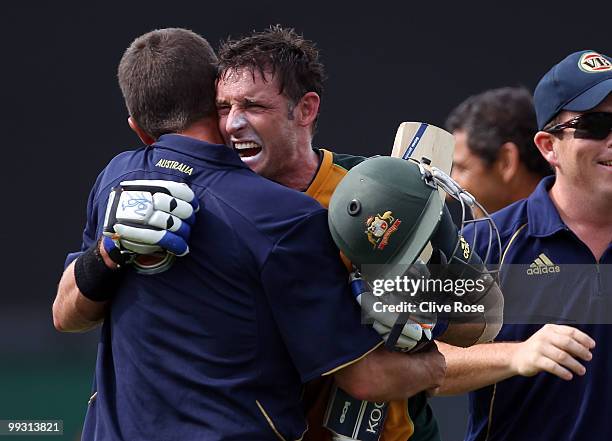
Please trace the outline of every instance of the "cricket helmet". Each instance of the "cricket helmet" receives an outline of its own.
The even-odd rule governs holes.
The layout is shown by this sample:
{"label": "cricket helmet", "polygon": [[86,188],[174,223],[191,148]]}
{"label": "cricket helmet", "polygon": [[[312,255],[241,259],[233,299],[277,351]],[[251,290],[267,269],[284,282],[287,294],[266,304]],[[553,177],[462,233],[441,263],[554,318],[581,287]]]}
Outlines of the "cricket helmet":
{"label": "cricket helmet", "polygon": [[[397,265],[412,265],[437,229],[443,210],[443,203],[438,193],[437,186],[418,163],[390,157],[376,157],[367,160],[352,168],[336,188],[329,205],[329,224],[332,237],[342,252],[355,264],[362,266],[362,272],[366,279],[395,276],[389,273]],[[368,265],[370,271],[365,270],[364,264]]]}
{"label": "cricket helmet", "polygon": [[[428,160],[420,161],[388,157],[375,157],[365,161],[351,169],[336,188],[329,205],[329,225],[332,236],[337,246],[361,271],[366,280],[402,276],[418,258],[427,263],[432,255],[422,251],[430,244],[436,252],[436,263],[461,265],[462,273],[467,269],[482,273],[496,271],[492,266],[498,266],[489,259],[493,254],[499,258],[501,248],[497,228],[487,212],[473,197],[442,171],[430,165]],[[471,222],[475,230],[484,223],[488,232],[488,244],[482,260],[474,251],[476,243],[466,241],[463,234],[464,228]],[[447,194],[459,201],[462,208],[462,217],[458,231],[440,195]],[[475,219],[473,207],[479,207],[485,214],[484,218]]]}

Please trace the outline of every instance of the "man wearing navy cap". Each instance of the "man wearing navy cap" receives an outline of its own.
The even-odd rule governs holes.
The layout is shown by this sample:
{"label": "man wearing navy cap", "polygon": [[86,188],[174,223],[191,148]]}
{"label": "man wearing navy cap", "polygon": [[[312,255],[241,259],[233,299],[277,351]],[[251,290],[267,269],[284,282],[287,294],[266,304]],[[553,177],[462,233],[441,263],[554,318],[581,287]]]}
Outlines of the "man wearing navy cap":
{"label": "man wearing navy cap", "polygon": [[[470,391],[470,413],[466,440],[607,440],[612,438],[612,426],[606,412],[612,405],[609,349],[612,344],[612,310],[609,295],[612,290],[612,245],[612,60],[608,56],[589,50],[573,53],[552,68],[539,82],[534,97],[539,131],[534,139],[539,151],[555,171],[555,175],[543,179],[532,195],[492,215],[500,231],[502,243],[502,288],[506,297],[505,323],[494,343],[463,349],[439,345],[447,360],[448,372],[440,393],[453,394]],[[580,324],[572,327],[558,323]]]}

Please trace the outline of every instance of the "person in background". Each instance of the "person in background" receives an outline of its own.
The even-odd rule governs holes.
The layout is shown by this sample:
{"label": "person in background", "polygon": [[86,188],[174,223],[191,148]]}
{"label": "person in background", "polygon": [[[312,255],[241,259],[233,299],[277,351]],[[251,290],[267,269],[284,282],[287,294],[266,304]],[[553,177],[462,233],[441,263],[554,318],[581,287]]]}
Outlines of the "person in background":
{"label": "person in background", "polygon": [[536,117],[532,97],[527,89],[520,87],[505,87],[489,90],[469,97],[451,112],[446,122],[446,128],[454,135],[456,142],[453,161],[452,176],[461,186],[475,196],[490,214],[531,194],[540,180],[552,172],[550,166],[540,154],[535,146],[533,139],[537,129]]}

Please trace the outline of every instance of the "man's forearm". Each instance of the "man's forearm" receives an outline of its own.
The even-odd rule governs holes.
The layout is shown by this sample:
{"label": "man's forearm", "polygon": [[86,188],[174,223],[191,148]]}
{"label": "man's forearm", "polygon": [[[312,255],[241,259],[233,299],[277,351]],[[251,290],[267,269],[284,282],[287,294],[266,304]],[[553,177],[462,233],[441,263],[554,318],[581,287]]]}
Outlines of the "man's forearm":
{"label": "man's forearm", "polygon": [[485,311],[478,315],[462,315],[454,317],[450,317],[448,329],[443,334],[439,336],[437,340],[447,343],[453,346],[466,347],[479,343],[491,342],[497,335],[501,328],[503,323],[503,316],[504,300],[503,295],[497,283],[491,283],[485,294],[479,297],[475,296],[471,298],[470,294],[465,296],[464,301],[470,305],[481,305]]}
{"label": "man's forearm", "polygon": [[54,325],[57,330],[65,332],[81,332],[89,330],[97,326],[102,320],[105,314],[108,302],[95,302],[85,297],[80,291],[76,283],[74,271],[75,262],[72,262],[66,269],[63,274],[58,287],[58,291],[53,306],[53,317]]}
{"label": "man's forearm", "polygon": [[515,351],[518,347],[518,343],[485,343],[466,348],[461,348],[438,342],[438,348],[445,358],[447,365],[446,375],[442,384],[435,394],[440,395],[452,395],[465,393],[503,380],[517,374],[512,365],[512,358]]}
{"label": "man's forearm", "polygon": [[411,354],[405,354],[397,352],[390,352],[383,348],[378,348],[363,359],[356,363],[346,367],[336,373],[335,377],[339,386],[354,397],[359,399],[378,402],[405,399],[425,390],[438,388],[444,375],[444,360],[440,353],[435,351]]}
{"label": "man's forearm", "polygon": [[[94,301],[84,296],[77,285],[75,271],[76,259],[65,270],[60,281],[57,294],[53,306],[53,317],[54,325],[57,330],[65,332],[83,332],[91,329],[97,326],[104,318],[109,301]],[[110,257],[102,245],[98,244],[98,251],[103,262],[109,270],[117,270],[117,265]]]}

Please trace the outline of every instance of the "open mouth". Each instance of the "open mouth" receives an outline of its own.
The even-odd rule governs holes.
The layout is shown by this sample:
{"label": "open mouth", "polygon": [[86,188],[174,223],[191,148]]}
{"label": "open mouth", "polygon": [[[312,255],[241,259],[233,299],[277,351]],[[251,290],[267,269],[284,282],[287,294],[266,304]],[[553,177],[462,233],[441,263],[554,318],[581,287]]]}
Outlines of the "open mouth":
{"label": "open mouth", "polygon": [[236,142],[232,145],[241,158],[246,158],[251,157],[256,155],[262,151],[262,147],[254,142]]}
{"label": "open mouth", "polygon": [[607,160],[609,161],[603,161],[597,162],[601,165],[607,166],[608,167],[612,167],[612,160]]}

